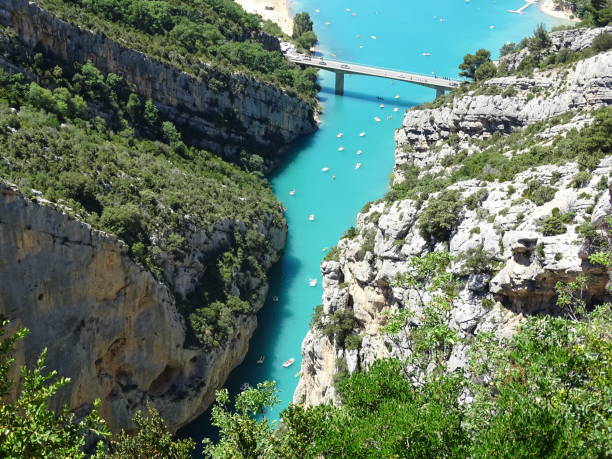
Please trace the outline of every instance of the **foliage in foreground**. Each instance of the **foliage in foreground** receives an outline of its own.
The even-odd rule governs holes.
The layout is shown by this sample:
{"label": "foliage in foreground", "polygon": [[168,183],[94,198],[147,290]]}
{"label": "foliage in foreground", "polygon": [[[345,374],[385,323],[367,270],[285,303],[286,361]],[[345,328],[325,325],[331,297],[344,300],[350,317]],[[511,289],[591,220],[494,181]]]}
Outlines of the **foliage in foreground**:
{"label": "foliage in foreground", "polygon": [[458,295],[459,281],[448,269],[453,260],[449,253],[440,251],[411,259],[406,273],[396,280],[406,291],[405,305],[389,319],[385,331],[397,347],[409,346],[406,360],[390,359],[375,362],[367,371],[345,376],[336,385],[341,401],[340,407],[327,404],[314,407],[291,405],[281,413],[282,420],[277,430],[267,419],[256,420],[266,407],[275,404],[274,386],[267,383],[238,395],[236,411],[230,410],[228,392],[221,391],[213,415],[214,424],[222,431],[218,444],[207,443],[206,456],[216,458],[243,457],[388,457],[503,458],[580,457],[589,458],[608,457],[612,451],[610,408],[612,404],[612,305],[605,303],[588,314],[584,297],[587,280],[581,276],[574,282],[557,285],[557,304],[566,317],[532,316],[526,319],[513,337],[500,340],[491,332],[481,332],[470,343],[470,359],[468,368],[449,371],[446,365],[454,344],[469,344],[450,327],[450,312]]}
{"label": "foliage in foreground", "polygon": [[[108,440],[110,433],[99,414],[99,401],[95,402],[91,411],[79,420],[65,405],[58,413],[48,407],[59,389],[71,382],[68,378],[59,377],[56,371],[46,371],[45,366],[46,351],[42,352],[33,368],[20,367],[20,381],[11,381],[10,372],[15,362],[13,355],[16,343],[27,336],[28,330],[21,329],[0,340],[0,457],[13,459],[36,458],[59,459],[93,457],[97,459],[107,458],[116,459],[189,459],[194,446],[193,440],[174,440],[158,412],[149,403],[146,415],[138,411],[134,418],[137,429],[136,434],[127,434],[124,430],[114,439]],[[0,337],[5,336],[7,323],[0,325]],[[95,451],[86,452],[87,448],[92,449],[96,442]]]}

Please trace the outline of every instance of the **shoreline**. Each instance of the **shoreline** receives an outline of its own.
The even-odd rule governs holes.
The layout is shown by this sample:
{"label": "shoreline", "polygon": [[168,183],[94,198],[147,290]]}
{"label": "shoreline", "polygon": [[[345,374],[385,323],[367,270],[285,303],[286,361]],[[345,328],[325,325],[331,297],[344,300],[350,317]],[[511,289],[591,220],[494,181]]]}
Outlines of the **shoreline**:
{"label": "shoreline", "polygon": [[[265,20],[269,20],[279,25],[279,26],[284,33],[291,36],[293,28],[293,13],[290,7],[290,0],[235,0],[244,10],[250,13],[259,15]],[[274,9],[266,9],[266,7],[271,7]]]}
{"label": "shoreline", "polygon": [[557,9],[554,0],[543,0],[539,6],[541,11],[546,14],[552,17],[566,21],[575,23],[580,21],[577,19],[572,11],[564,9]]}

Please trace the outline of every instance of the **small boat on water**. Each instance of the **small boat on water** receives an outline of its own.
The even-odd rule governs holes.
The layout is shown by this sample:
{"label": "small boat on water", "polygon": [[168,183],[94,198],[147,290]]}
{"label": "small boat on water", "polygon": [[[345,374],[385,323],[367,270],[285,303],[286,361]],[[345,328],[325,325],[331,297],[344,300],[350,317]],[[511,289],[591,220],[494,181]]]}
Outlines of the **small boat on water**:
{"label": "small boat on water", "polygon": [[315,11],[314,9],[315,13],[320,13],[320,9],[315,9]]}
{"label": "small boat on water", "polygon": [[336,180],[336,175],[332,175],[332,179],[335,180]]}
{"label": "small boat on water", "polygon": [[359,155],[361,155],[363,152],[363,150],[357,150],[356,154]]}
{"label": "small boat on water", "polygon": [[277,296],[273,296],[272,300],[273,302],[277,302],[279,301],[279,297]]}
{"label": "small boat on water", "polygon": [[366,135],[366,133],[364,132],[362,132],[358,134],[360,135],[358,136],[362,137]]}
{"label": "small boat on water", "polygon": [[292,365],[295,361],[295,359],[294,358],[290,358],[281,365],[286,368]]}
{"label": "small boat on water", "polygon": [[380,104],[379,107],[379,108],[383,108],[386,106],[384,104]]}
{"label": "small boat on water", "polygon": [[294,196],[296,194],[296,190],[294,189],[293,189],[289,191],[290,196]]}
{"label": "small boat on water", "polygon": [[394,108],[393,109],[394,112],[398,112],[399,110],[400,109],[396,107]]}
{"label": "small boat on water", "polygon": [[315,216],[314,214],[310,214],[308,218],[310,220],[308,221],[313,221],[315,220]]}
{"label": "small boat on water", "polygon": [[374,117],[374,119],[376,122],[380,122],[382,120],[378,117]]}
{"label": "small boat on water", "polygon": [[369,37],[373,40],[376,40],[378,38],[374,35],[372,35]]}
{"label": "small boat on water", "polygon": [[240,391],[244,391],[250,388],[250,384],[247,382],[243,383],[240,387]]}
{"label": "small boat on water", "polygon": [[398,95],[395,95],[394,97],[395,99],[399,99],[400,97],[399,93]]}
{"label": "small boat on water", "polygon": [[259,357],[256,362],[258,363],[256,364],[263,364],[265,360],[265,356],[263,355]]}
{"label": "small boat on water", "polygon": [[341,132],[340,131],[337,135],[337,138],[339,138],[343,137],[343,133]]}
{"label": "small boat on water", "polygon": [[321,172],[325,172],[329,171],[329,167],[325,167],[321,169],[323,171]]}
{"label": "small boat on water", "polygon": [[344,151],[345,149],[346,148],[342,146],[338,148],[338,151]]}
{"label": "small boat on water", "polygon": [[362,165],[362,163],[358,163],[360,162],[356,163],[355,168],[355,169],[359,169]]}
{"label": "small boat on water", "polygon": [[313,287],[317,285],[317,279],[313,279],[315,278],[309,280],[309,284],[312,288]]}
{"label": "small boat on water", "polygon": [[431,53],[427,52],[423,52],[422,55],[425,56],[431,56]]}

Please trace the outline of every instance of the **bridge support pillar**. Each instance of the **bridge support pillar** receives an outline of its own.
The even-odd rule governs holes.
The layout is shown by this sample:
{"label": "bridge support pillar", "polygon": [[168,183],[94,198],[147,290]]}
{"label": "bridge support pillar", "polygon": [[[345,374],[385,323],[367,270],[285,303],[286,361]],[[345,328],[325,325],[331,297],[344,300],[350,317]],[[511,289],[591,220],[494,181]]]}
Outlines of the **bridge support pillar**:
{"label": "bridge support pillar", "polygon": [[346,75],[342,72],[335,72],[335,94],[338,95],[343,95],[344,93],[344,75]]}
{"label": "bridge support pillar", "polygon": [[444,95],[445,94],[445,90],[441,88],[436,88],[436,100],[439,97]]}

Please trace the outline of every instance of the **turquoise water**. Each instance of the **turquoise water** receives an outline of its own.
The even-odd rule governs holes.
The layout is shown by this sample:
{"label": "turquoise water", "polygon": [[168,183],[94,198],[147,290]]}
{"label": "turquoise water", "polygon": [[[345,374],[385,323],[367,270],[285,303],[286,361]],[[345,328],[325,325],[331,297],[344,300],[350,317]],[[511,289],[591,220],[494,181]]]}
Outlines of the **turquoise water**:
{"label": "turquoise water", "polygon": [[[320,71],[322,121],[319,131],[294,146],[291,157],[272,179],[275,193],[286,208],[289,231],[288,243],[282,260],[272,271],[269,299],[259,314],[259,327],[252,340],[251,349],[242,365],[233,372],[227,386],[234,394],[245,381],[252,385],[265,380],[276,380],[281,402],[266,415],[274,418],[291,401],[301,363],[300,345],[307,331],[313,308],[321,302],[322,289],[319,265],[325,253],[324,248],[335,245],[343,231],[354,224],[356,215],[366,202],[382,197],[386,191],[393,162],[394,130],[401,125],[403,111],[408,107],[434,99],[435,91],[405,83],[360,76],[346,76],[344,97],[334,95],[334,74]],[[483,48],[497,51],[506,41],[517,41],[530,34],[538,23],[543,22],[549,26],[558,24],[557,20],[544,15],[533,5],[521,16],[505,12],[523,5],[523,0],[439,0],[435,1],[387,0],[380,2],[361,0],[302,0],[293,4],[294,11],[309,11],[314,22],[322,53],[327,56],[334,52],[338,59],[402,70],[452,77],[457,77],[457,67],[465,54]],[[207,431],[208,419],[205,415],[187,428],[189,434],[200,437],[203,430]],[[281,363],[292,357],[297,360],[290,368],[283,368]],[[260,355],[267,356],[263,365],[255,362]],[[310,278],[318,280],[315,288],[309,285]],[[315,214],[315,221],[309,221],[309,214]],[[294,197],[288,193],[295,188]]]}

